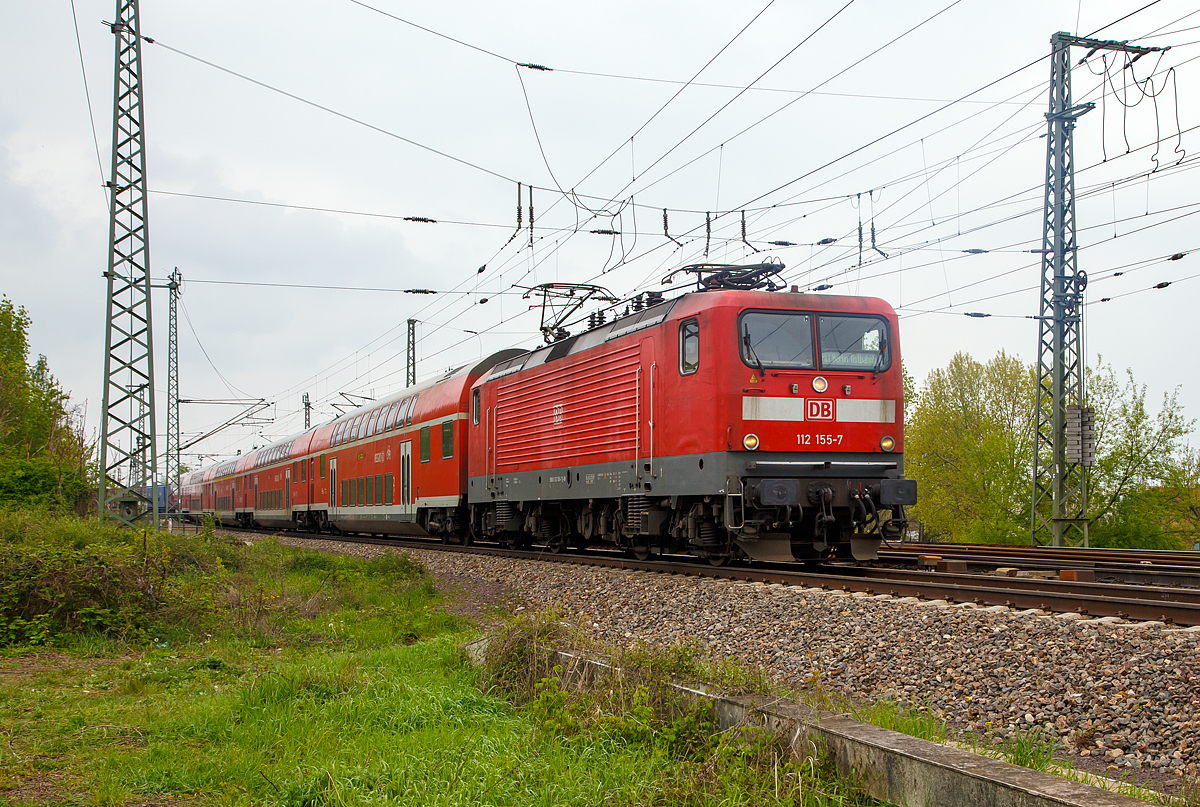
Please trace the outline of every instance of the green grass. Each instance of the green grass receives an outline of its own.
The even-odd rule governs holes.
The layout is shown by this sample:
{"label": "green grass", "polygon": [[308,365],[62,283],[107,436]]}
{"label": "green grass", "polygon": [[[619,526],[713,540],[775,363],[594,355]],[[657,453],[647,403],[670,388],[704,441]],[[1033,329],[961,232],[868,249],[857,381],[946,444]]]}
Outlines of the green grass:
{"label": "green grass", "polygon": [[[267,538],[250,548],[211,533],[193,537],[130,534],[78,519],[49,523],[11,512],[0,517],[0,584],[5,585],[4,619],[39,626],[10,632],[0,667],[0,802],[7,804],[125,805],[173,803],[239,805],[572,805],[877,804],[839,781],[819,756],[792,762],[778,736],[756,731],[713,733],[710,715],[691,705],[667,702],[654,686],[632,685],[615,697],[565,692],[552,675],[496,677],[494,666],[481,672],[469,664],[460,645],[478,635],[475,627],[442,609],[441,595],[417,565],[398,553],[368,561],[289,548]],[[703,677],[716,669],[685,649],[663,655],[640,651],[627,658],[643,675]],[[508,658],[541,659],[552,629],[534,637],[512,630]],[[730,668],[725,680],[750,686],[753,676]],[[79,607],[109,612],[103,620],[82,620]]]}

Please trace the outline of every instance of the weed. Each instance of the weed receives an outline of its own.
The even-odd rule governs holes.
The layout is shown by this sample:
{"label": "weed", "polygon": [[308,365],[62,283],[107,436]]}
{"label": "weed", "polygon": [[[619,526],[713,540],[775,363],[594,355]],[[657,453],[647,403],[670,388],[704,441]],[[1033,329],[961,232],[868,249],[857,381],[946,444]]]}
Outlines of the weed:
{"label": "weed", "polygon": [[888,698],[875,702],[852,705],[846,710],[856,719],[887,729],[934,742],[943,743],[949,734],[944,720],[935,716],[927,707],[905,707]]}
{"label": "weed", "polygon": [[1023,731],[1018,730],[1001,740],[999,750],[1012,764],[1040,771],[1047,771],[1052,764],[1055,751],[1060,747],[1056,739],[1045,735],[1037,730]]}

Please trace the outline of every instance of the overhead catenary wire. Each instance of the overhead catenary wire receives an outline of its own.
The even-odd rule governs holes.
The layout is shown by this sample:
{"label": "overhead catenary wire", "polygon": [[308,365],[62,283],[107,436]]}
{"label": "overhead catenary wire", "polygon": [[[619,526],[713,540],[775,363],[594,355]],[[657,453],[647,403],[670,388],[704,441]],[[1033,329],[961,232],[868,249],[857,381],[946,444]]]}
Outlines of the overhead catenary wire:
{"label": "overhead catenary wire", "polygon": [[89,123],[92,133],[101,185],[105,184],[105,175],[91,101],[85,62],[74,0],[71,0],[70,4],[75,36],[80,63]]}
{"label": "overhead catenary wire", "polygon": [[622,228],[623,233],[628,231],[624,229],[626,228]]}

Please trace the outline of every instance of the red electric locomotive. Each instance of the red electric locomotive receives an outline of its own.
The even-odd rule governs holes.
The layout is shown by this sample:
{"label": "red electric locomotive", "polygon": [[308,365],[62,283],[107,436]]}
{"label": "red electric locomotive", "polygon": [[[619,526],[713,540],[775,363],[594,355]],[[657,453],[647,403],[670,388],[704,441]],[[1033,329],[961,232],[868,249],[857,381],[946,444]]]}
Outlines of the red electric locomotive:
{"label": "red electric locomotive", "polygon": [[720,563],[738,555],[763,560],[819,560],[834,554],[873,559],[882,538],[902,535],[904,506],[916,503],[916,486],[902,476],[903,390],[895,313],[885,301],[869,298],[739,290],[736,285],[753,269],[708,277],[710,288],[666,301],[655,295],[645,309],[497,365],[472,390],[468,499],[474,533],[517,544],[535,539],[555,549],[571,543],[610,542],[642,557],[661,552],[687,552]]}
{"label": "red electric locomotive", "polygon": [[302,528],[495,540],[514,546],[541,543],[553,550],[606,542],[641,556],[686,552],[719,564],[734,558],[818,561],[833,556],[873,559],[881,540],[903,535],[905,507],[916,502],[916,483],[903,478],[903,390],[896,315],[883,299],[756,290],[782,266],[698,268],[698,290],[667,301],[657,292],[639,297],[625,315],[532,351],[505,351],[310,431],[185,480],[184,499],[232,521]]}

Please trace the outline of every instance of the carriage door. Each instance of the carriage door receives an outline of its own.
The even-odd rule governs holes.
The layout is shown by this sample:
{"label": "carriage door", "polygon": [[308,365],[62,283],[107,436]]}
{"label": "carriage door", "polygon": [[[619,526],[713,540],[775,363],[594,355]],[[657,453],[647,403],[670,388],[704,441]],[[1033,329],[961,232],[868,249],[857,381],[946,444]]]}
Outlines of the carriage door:
{"label": "carriage door", "polygon": [[285,484],[284,488],[285,496],[285,508],[290,514],[291,506],[291,468],[285,468]]}
{"label": "carriage door", "polygon": [[402,520],[411,520],[413,512],[412,501],[412,486],[411,441],[400,442],[400,492],[399,501]]}
{"label": "carriage door", "polygon": [[329,461],[329,508],[330,514],[336,513],[338,502],[338,488],[337,457],[331,457]]}

